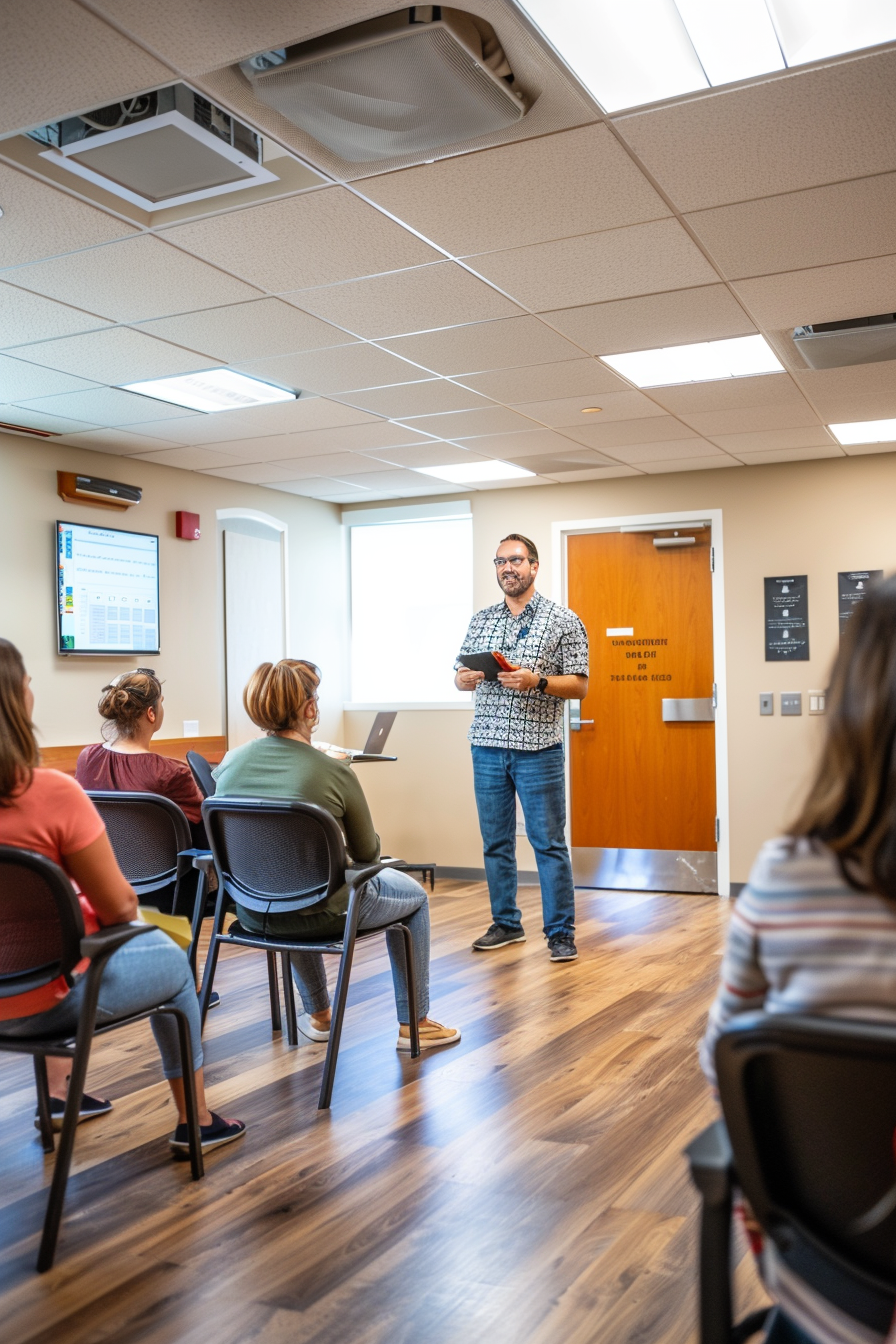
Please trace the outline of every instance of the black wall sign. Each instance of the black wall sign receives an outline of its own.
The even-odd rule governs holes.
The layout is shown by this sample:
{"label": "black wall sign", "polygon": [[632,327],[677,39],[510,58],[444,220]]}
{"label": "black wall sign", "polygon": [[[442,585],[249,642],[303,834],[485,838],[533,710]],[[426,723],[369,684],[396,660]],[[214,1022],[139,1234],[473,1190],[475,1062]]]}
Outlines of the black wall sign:
{"label": "black wall sign", "polygon": [[780,577],[768,577],[764,578],[765,594],[765,661],[809,661],[808,598],[808,580],[806,575]]}
{"label": "black wall sign", "polygon": [[838,572],[839,622],[840,636],[842,639],[849,617],[857,604],[863,600],[869,585],[883,577],[883,570]]}

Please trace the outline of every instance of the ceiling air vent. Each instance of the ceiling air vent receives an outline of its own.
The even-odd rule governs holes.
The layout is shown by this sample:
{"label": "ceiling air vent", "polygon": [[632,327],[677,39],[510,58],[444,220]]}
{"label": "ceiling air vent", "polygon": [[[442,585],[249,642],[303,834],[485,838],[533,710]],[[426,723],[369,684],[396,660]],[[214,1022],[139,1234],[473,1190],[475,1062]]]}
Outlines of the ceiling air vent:
{"label": "ceiling air vent", "polygon": [[835,322],[819,323],[798,327],[794,330],[793,339],[807,365],[814,369],[822,369],[896,360],[896,314],[890,313]]}
{"label": "ceiling air vent", "polygon": [[461,11],[437,6],[416,6],[335,32],[303,44],[263,53],[240,64],[258,99],[342,158],[352,162],[372,162],[426,151],[507,128],[524,117],[528,105],[513,84],[513,76],[497,38],[488,24]]}
{"label": "ceiling air vent", "polygon": [[189,203],[278,180],[261,162],[261,139],[255,132],[183,84],[177,84],[30,131],[31,138],[49,147],[40,156],[148,211]]}

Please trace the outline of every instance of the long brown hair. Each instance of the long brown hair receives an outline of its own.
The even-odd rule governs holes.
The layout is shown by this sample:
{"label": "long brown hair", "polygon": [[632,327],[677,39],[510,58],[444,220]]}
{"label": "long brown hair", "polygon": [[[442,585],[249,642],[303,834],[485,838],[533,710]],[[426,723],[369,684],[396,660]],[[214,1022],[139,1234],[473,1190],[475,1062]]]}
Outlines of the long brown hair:
{"label": "long brown hair", "polygon": [[245,709],[251,720],[268,734],[292,730],[299,724],[305,704],[315,695],[320,681],[320,670],[313,664],[304,660],[282,659],[277,664],[265,663],[259,666],[250,678],[243,695]]}
{"label": "long brown hair", "polygon": [[836,853],[845,880],[857,890],[871,890],[896,902],[896,575],[872,587],[850,618],[833,669],[827,700],[826,734],[817,771],[801,812],[789,833],[819,839]]}
{"label": "long brown hair", "polygon": [[9,641],[0,637],[0,806],[10,806],[14,794],[30,786],[34,768],[39,764],[39,754],[32,723],[25,707],[25,687],[26,671],[20,651]]}
{"label": "long brown hair", "polygon": [[134,737],[138,721],[151,708],[157,711],[162,694],[162,683],[151,669],[140,668],[120,675],[102,689],[97,711],[108,722],[103,725],[103,737],[107,736],[106,727],[114,728],[117,737],[126,740]]}

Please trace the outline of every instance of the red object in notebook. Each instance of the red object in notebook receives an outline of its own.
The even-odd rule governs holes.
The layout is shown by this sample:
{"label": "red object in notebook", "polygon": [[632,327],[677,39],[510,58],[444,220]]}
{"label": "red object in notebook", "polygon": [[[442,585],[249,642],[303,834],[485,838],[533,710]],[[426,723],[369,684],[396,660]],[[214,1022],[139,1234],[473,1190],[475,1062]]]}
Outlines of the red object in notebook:
{"label": "red object in notebook", "polygon": [[178,538],[194,541],[200,539],[200,516],[195,513],[183,511],[176,511],[176,534]]}

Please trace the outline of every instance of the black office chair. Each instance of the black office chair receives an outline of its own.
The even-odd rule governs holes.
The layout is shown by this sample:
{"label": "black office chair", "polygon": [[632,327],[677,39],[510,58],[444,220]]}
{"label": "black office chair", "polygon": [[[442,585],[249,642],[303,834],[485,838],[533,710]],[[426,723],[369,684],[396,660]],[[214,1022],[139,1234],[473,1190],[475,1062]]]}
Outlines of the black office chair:
{"label": "black office chair", "polygon": [[[280,953],[289,1045],[298,1044],[294,989],[289,960],[291,951],[314,951],[341,957],[318,1109],[330,1106],[355,942],[395,928],[403,930],[410,1002],[411,1056],[416,1057],[420,1051],[416,1006],[416,980],[411,933],[405,924],[396,922],[358,933],[358,924],[363,904],[365,883],[389,864],[380,862],[358,870],[348,869],[342,831],[330,812],[314,804],[299,801],[217,798],[205,800],[202,811],[220,883],[200,1002],[204,1022],[221,944],[226,942],[267,952],[273,1031],[280,1030],[280,1008],[274,954]],[[236,921],[224,935],[222,928],[227,898],[260,915],[309,910],[347,883],[350,892],[344,937],[338,941],[248,933]]]}
{"label": "black office chair", "polygon": [[184,915],[191,921],[192,940],[188,955],[195,973],[198,938],[207,898],[209,872],[214,865],[210,852],[194,848],[188,822],[183,812],[171,799],[152,793],[113,791],[88,791],[103,820],[120,868],[141,902],[169,913]]}
{"label": "black office chair", "polygon": [[60,979],[71,985],[73,971],[84,957],[90,959],[75,1039],[53,1036],[20,1037],[5,1034],[0,1020],[0,1051],[32,1055],[34,1061],[40,1131],[45,1153],[54,1150],[46,1060],[48,1055],[72,1059],[70,1082],[37,1263],[39,1273],[48,1270],[53,1263],[93,1037],[157,1013],[171,1014],[177,1023],[188,1120],[192,1177],[197,1180],[204,1174],[188,1019],[178,1010],[165,1004],[100,1027],[96,1025],[97,1004],[103,971],[110,956],[132,938],[151,931],[151,926],[134,923],[105,928],[87,937],[78,897],[63,871],[43,855],[5,845],[0,847],[0,1000],[38,991]]}
{"label": "black office chair", "polygon": [[213,797],[216,790],[216,782],[213,777],[211,763],[199,753],[191,750],[186,753],[186,761],[197,785],[204,798]]}
{"label": "black office chair", "polygon": [[870,1329],[887,1335],[896,1305],[896,1167],[896,1027],[829,1018],[753,1013],[737,1018],[720,1036],[715,1055],[723,1119],[706,1129],[687,1149],[692,1177],[702,1197],[700,1257],[700,1344],[736,1344],[769,1324],[768,1344],[786,1332],[786,1322],[762,1311],[733,1326],[730,1275],[730,1230],[733,1187],[739,1186],[784,1265],[823,1298]]}

